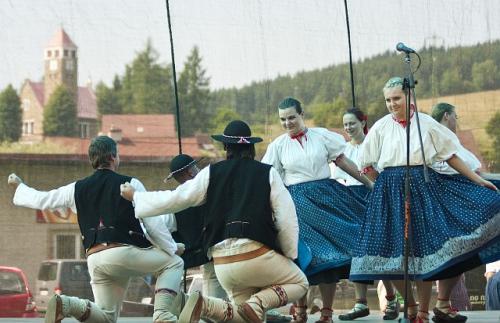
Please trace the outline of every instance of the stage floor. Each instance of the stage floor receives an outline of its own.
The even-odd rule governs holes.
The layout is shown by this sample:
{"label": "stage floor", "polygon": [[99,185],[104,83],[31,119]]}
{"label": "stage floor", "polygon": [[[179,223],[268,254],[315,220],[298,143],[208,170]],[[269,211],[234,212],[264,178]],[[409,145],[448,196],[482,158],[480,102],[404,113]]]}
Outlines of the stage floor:
{"label": "stage floor", "polygon": [[[472,312],[462,312],[469,318],[467,323],[500,323],[500,311],[474,311]],[[383,321],[380,312],[373,312],[370,316],[356,320],[353,322],[373,323],[377,323],[398,322],[396,321]],[[26,323],[43,322],[43,318],[26,319],[20,318],[0,318],[0,322],[19,323]],[[147,317],[139,318],[130,317],[126,318],[121,318],[117,321],[120,323],[151,323],[151,318]],[[319,319],[319,315],[314,315],[309,317],[308,322],[312,323]],[[62,322],[73,323],[77,323],[78,321],[74,319],[66,319]],[[334,315],[334,322],[343,322],[337,319],[337,315]],[[346,311],[338,311],[337,314],[340,314]]]}

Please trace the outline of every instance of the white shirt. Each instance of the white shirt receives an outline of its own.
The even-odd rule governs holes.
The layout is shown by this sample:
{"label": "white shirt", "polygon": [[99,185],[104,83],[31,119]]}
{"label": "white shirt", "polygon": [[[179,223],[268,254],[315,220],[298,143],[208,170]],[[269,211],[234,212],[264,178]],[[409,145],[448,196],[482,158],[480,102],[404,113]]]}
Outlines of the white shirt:
{"label": "white shirt", "polygon": [[[13,203],[18,206],[28,207],[34,209],[47,209],[70,208],[75,214],[77,212],[74,194],[75,192],[75,182],[50,191],[38,191],[22,183],[17,188],[13,199]],[[177,251],[177,246],[170,233],[167,226],[171,225],[171,219],[172,215],[164,215],[148,218],[141,221],[141,226],[146,237],[153,245],[171,255]],[[131,184],[137,191],[145,191],[143,184],[138,180],[132,177]]]}
{"label": "white shirt", "polygon": [[[207,166],[199,172],[195,178],[190,180],[179,186],[173,191],[165,191],[135,192],[134,196],[135,214],[137,218],[144,218],[164,213],[175,213],[183,210],[187,208],[201,205],[206,202],[208,188],[210,177],[210,166]],[[293,259],[297,258],[298,238],[298,222],[294,204],[288,191],[283,184],[279,175],[275,169],[271,168],[269,174],[269,181],[271,189],[270,195],[270,199],[275,225],[278,232],[277,236],[279,245],[285,256]],[[247,239],[227,239],[214,246],[214,248],[230,248],[237,244],[251,244],[251,240]]]}
{"label": "white shirt", "polygon": [[336,133],[330,131],[324,128],[308,128],[306,134],[306,138],[302,138],[302,146],[296,139],[292,139],[288,134],[284,134],[275,139],[268,147],[261,162],[272,165],[278,172],[287,186],[300,183],[330,178],[331,172],[328,164],[339,156],[344,153],[346,145],[344,137]]}
{"label": "white shirt", "polygon": [[[335,163],[330,163],[331,177],[336,180],[342,184],[347,186],[360,185],[365,185],[348,174],[339,167],[336,166]],[[354,144],[350,141],[346,143],[346,147],[344,151],[344,155],[354,162],[358,168],[360,168],[359,155],[361,148],[361,144]]]}
{"label": "white shirt", "polygon": [[[382,170],[387,167],[402,166],[406,166],[406,129],[393,119],[392,115],[388,114],[375,123],[365,138],[359,157],[360,167],[362,169],[369,166],[376,165],[378,169]],[[455,134],[426,114],[418,113],[421,129],[423,145],[427,164],[430,165],[437,161],[446,161],[458,152],[456,144],[458,140]],[[416,114],[411,118],[410,135],[410,165],[423,165],[423,163],[418,134],[416,118]]]}
{"label": "white shirt", "polygon": [[[458,150],[456,155],[466,164],[468,168],[475,172],[481,168],[481,163],[474,154],[461,145],[461,143],[457,141],[456,145]],[[436,171],[442,174],[453,175],[459,173],[444,161],[440,162],[436,162],[432,164],[432,168]]]}
{"label": "white shirt", "polygon": [[495,262],[487,264],[486,267],[486,273],[491,272],[495,272],[493,273],[500,272],[500,260]]}

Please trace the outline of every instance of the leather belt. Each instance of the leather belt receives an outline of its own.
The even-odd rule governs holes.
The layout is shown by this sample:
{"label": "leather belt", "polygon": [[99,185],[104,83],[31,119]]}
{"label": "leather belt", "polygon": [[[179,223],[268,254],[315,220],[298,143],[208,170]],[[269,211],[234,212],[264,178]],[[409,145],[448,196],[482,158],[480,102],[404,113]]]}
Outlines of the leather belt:
{"label": "leather belt", "polygon": [[244,253],[233,255],[228,256],[216,257],[213,258],[215,266],[216,265],[227,264],[252,259],[264,254],[271,250],[271,249],[266,246],[262,246],[262,247],[252,251]]}
{"label": "leather belt", "polygon": [[117,243],[100,243],[94,245],[88,249],[87,248],[86,255],[87,257],[95,253],[105,250],[118,247],[124,246],[123,244]]}

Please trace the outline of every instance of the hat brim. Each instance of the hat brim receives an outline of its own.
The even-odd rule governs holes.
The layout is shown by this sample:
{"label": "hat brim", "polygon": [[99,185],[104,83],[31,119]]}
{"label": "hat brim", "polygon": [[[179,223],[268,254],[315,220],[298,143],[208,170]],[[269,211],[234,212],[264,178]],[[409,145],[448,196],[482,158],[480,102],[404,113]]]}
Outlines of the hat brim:
{"label": "hat brim", "polygon": [[187,169],[192,166],[197,164],[199,162],[205,158],[203,157],[202,157],[197,160],[194,160],[188,164],[181,168],[177,170],[170,173],[169,174],[164,180],[163,180],[165,184],[168,180],[169,180],[176,174],[183,171],[183,170]]}
{"label": "hat brim", "polygon": [[263,139],[259,137],[230,137],[222,135],[211,135],[212,138],[217,141],[229,144],[253,144],[264,141],[263,140]]}

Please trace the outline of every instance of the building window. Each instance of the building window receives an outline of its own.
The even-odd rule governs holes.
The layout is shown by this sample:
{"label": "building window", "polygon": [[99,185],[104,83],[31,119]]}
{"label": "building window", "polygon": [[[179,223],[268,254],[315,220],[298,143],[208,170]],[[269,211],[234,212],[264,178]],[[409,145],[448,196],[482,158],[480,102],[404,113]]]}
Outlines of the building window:
{"label": "building window", "polygon": [[54,254],[55,258],[60,259],[84,259],[84,249],[81,240],[80,235],[76,233],[59,233],[54,235]]}
{"label": "building window", "polygon": [[71,60],[67,61],[66,62],[66,69],[70,71],[73,70],[73,61]]}
{"label": "building window", "polygon": [[53,51],[49,50],[47,52],[47,57],[51,57],[52,56],[52,52]]}
{"label": "building window", "polygon": [[34,121],[23,121],[22,126],[22,134],[25,135],[33,134],[34,132]]}
{"label": "building window", "polygon": [[23,99],[22,105],[22,109],[26,111],[28,111],[30,107],[30,100],[28,99]]}
{"label": "building window", "polygon": [[56,58],[59,57],[59,50],[55,50],[54,53],[55,51],[55,56]]}
{"label": "building window", "polygon": [[74,51],[71,51],[72,57],[75,58],[76,56],[76,51],[72,50]]}
{"label": "building window", "polygon": [[68,57],[68,50],[64,50],[64,57]]}
{"label": "building window", "polygon": [[90,138],[90,124],[87,122],[82,122],[79,124],[80,130],[80,138]]}
{"label": "building window", "polygon": [[50,65],[49,67],[51,71],[53,71],[57,70],[58,66],[58,64],[57,60],[53,59],[51,60],[50,61]]}

